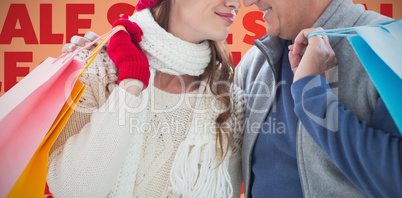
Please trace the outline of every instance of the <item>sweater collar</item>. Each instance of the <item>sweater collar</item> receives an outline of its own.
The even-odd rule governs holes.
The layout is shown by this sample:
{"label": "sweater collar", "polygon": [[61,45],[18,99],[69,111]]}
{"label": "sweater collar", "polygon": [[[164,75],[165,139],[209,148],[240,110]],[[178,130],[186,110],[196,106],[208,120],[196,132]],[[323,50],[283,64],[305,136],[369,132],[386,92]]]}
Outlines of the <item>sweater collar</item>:
{"label": "sweater collar", "polygon": [[165,73],[173,75],[183,75],[185,74],[193,76],[198,76],[203,74],[211,59],[211,50],[208,42],[206,41],[199,44],[195,44],[182,40],[168,32],[158,25],[154,19],[149,9],[145,9],[134,14],[129,20],[136,22],[141,28],[143,32],[142,41],[139,43],[148,58],[150,65],[150,67]]}

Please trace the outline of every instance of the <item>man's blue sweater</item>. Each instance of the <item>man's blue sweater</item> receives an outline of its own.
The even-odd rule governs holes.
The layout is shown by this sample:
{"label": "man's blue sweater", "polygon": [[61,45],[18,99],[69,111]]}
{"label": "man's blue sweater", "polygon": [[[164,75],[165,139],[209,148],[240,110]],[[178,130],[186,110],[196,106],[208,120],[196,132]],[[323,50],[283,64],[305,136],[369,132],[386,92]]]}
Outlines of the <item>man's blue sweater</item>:
{"label": "man's blue sweater", "polygon": [[[276,101],[268,115],[259,135],[253,151],[252,166],[252,186],[251,191],[253,197],[302,197],[302,192],[296,158],[296,135],[298,119],[294,111],[294,104],[291,92],[291,87],[293,80],[293,74],[288,57],[288,49],[286,46],[282,61],[280,85],[278,88]],[[288,40],[288,45],[291,43]]]}

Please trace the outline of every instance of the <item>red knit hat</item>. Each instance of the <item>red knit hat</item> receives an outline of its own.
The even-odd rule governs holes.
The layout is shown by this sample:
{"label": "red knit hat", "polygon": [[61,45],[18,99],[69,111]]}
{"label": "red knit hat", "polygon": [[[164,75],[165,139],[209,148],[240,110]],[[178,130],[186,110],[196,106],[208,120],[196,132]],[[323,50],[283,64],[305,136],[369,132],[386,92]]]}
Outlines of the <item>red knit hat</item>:
{"label": "red knit hat", "polygon": [[139,0],[138,4],[135,6],[137,11],[140,11],[147,8],[151,7],[157,3],[159,1],[157,0]]}

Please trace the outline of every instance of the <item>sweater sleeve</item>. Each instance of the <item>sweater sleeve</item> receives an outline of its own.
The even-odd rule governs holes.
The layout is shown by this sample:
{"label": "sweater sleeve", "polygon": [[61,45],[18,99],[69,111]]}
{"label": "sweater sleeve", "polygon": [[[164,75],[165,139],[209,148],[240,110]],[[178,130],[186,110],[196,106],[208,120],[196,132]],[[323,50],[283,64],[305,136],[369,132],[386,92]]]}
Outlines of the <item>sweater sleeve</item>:
{"label": "sweater sleeve", "polygon": [[240,196],[242,187],[242,176],[241,151],[243,135],[243,129],[245,121],[245,113],[246,103],[247,103],[244,91],[240,89],[241,88],[235,85],[232,85],[231,89],[232,103],[233,103],[231,111],[231,117],[233,121],[233,132],[234,138],[232,154],[230,159],[229,166],[229,172],[231,179],[233,190],[233,197],[237,198]]}
{"label": "sweater sleeve", "polygon": [[320,76],[313,75],[300,79],[292,85],[291,89],[295,104],[295,112],[303,125],[315,141],[333,161],[347,178],[364,193],[370,197],[399,197],[402,193],[402,154],[402,138],[380,97],[375,108],[372,123],[370,126],[364,121],[359,120],[350,110],[346,109],[339,102],[337,98],[331,91],[326,79]]}
{"label": "sweater sleeve", "polygon": [[[107,54],[106,50],[102,49],[93,62],[89,66],[87,70],[83,74],[79,80],[82,83],[86,86],[85,90],[77,105],[63,129],[53,145],[49,153],[50,155],[58,155],[53,151],[60,150],[58,148],[64,145],[68,138],[78,133],[83,127],[83,126],[89,122],[93,111],[94,111],[103,105],[111,92],[116,85],[117,75],[117,70]],[[91,52],[90,50],[84,50],[76,55],[75,59],[83,61],[84,59],[88,57]]]}
{"label": "sweater sleeve", "polygon": [[116,87],[112,92],[105,104],[93,112],[89,123],[84,126],[78,134],[72,136],[68,139],[63,147],[58,148],[57,155],[50,156],[47,179],[50,191],[56,197],[106,197],[111,190],[116,180],[121,167],[126,158],[131,140],[139,133],[136,130],[145,118],[146,111],[144,107],[144,103],[141,98],[130,94],[120,87]]}

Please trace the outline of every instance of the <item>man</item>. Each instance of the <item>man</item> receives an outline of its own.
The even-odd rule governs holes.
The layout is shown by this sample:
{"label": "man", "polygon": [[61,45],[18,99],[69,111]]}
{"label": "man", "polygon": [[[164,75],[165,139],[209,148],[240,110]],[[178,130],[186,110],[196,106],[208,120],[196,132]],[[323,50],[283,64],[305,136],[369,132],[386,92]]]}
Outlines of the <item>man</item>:
{"label": "man", "polygon": [[255,41],[255,45],[244,57],[236,69],[236,83],[244,89],[248,97],[247,120],[243,142],[243,176],[246,197],[402,197],[402,138],[377,91],[346,38],[336,37],[314,36],[307,41],[307,36],[310,32],[322,29],[330,29],[365,25],[392,20],[374,12],[365,11],[363,5],[354,5],[351,0],[244,0],[244,6],[256,5],[264,14],[263,18],[267,23],[267,35]]}

